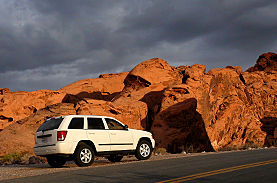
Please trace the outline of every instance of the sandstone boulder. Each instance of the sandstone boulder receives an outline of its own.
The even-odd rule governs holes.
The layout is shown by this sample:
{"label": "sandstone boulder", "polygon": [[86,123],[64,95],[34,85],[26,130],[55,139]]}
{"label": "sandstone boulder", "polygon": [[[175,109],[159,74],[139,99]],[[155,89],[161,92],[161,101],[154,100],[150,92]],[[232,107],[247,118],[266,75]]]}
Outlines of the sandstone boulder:
{"label": "sandstone boulder", "polygon": [[130,72],[124,81],[125,86],[124,90],[139,90],[143,88],[151,86],[151,85],[162,84],[165,86],[176,83],[182,79],[181,75],[177,72],[165,61],[159,58],[155,58],[143,62],[139,64],[133,69]]}
{"label": "sandstone boulder", "polygon": [[41,159],[35,156],[33,156],[29,158],[29,164],[44,164],[45,162]]}
{"label": "sandstone boulder", "polygon": [[[144,116],[140,117],[140,120],[144,120],[141,123],[144,130],[150,130],[154,117],[154,113],[157,113],[157,109],[159,108],[161,102],[163,90],[169,85],[174,84],[178,84],[182,83],[183,76],[182,72],[186,66],[181,67],[177,68],[176,67],[172,67],[165,61],[159,58],[155,58],[143,62],[139,64],[129,73],[124,81],[125,86],[122,92],[115,97],[112,102],[118,106],[122,105],[126,108],[130,108],[129,106],[137,105],[141,106],[143,102],[143,106],[146,104],[147,108],[144,107],[139,107],[142,115],[135,114],[135,116]],[[144,114],[146,110],[146,117]]]}
{"label": "sandstone boulder", "polygon": [[178,102],[161,111],[155,116],[155,120],[151,129],[154,135],[158,147],[165,147],[169,152],[178,153],[185,151],[193,152],[206,151],[212,151],[213,149],[205,128],[205,125],[201,115],[196,110],[197,104],[197,100],[194,98],[189,98],[189,99]]}
{"label": "sandstone boulder", "polygon": [[88,98],[93,99],[110,101],[114,96],[120,92],[121,92],[125,85],[124,84],[124,80],[128,74],[128,72],[123,72],[125,73],[113,74],[103,74],[98,77],[100,78],[92,79],[84,79],[73,83],[60,89],[58,91],[66,93],[67,95],[64,101],[67,102],[72,103],[76,103],[84,98]]}

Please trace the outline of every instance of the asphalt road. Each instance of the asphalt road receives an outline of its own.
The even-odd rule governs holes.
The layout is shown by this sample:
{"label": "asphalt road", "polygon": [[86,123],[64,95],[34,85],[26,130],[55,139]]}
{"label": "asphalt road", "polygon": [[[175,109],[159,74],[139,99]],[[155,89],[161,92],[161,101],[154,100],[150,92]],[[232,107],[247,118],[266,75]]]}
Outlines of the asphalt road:
{"label": "asphalt road", "polygon": [[83,183],[90,182],[162,182],[166,183],[169,182],[264,182],[277,182],[277,149],[275,148],[269,149],[252,150],[242,151],[235,151],[224,153],[210,153],[200,154],[196,156],[183,156],[167,159],[159,160],[137,161],[133,161],[125,163],[116,163],[106,166],[89,167],[48,174],[38,176],[28,177],[3,181],[1,182],[59,182],[79,182]]}

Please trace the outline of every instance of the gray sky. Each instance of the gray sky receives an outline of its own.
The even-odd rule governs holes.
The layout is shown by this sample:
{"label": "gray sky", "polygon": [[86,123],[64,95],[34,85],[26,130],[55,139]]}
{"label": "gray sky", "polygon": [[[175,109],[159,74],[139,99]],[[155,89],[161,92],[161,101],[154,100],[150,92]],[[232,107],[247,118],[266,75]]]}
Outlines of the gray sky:
{"label": "gray sky", "polygon": [[277,52],[277,0],[165,0],[102,0],[0,0],[0,88],[9,88],[13,91],[31,91],[43,89],[50,89],[55,90],[79,80],[87,78],[96,78],[101,74],[128,71],[141,62],[153,58],[161,58],[167,61],[171,66],[202,64],[207,65],[207,71],[214,68],[223,68],[229,65],[236,66],[242,66],[244,70],[254,65],[260,54],[268,52]]}

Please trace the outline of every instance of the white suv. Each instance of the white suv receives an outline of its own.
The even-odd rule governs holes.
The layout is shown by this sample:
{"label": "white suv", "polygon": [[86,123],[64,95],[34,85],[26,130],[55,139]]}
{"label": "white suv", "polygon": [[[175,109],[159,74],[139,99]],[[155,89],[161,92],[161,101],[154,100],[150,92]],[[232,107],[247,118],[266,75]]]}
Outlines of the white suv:
{"label": "white suv", "polygon": [[155,145],[155,142],[150,132],[132,129],[129,129],[128,126],[123,124],[114,118],[102,116],[82,115],[70,115],[66,116],[63,116],[47,119],[39,128],[35,134],[35,146],[33,147],[35,155],[46,157],[50,166],[55,167],[62,167],[67,160],[71,160],[73,159],[78,166],[90,166],[94,160],[94,156],[107,156],[109,160],[113,162],[120,161],[123,157],[123,155],[134,154],[138,160],[145,160],[150,158],[153,149]]}

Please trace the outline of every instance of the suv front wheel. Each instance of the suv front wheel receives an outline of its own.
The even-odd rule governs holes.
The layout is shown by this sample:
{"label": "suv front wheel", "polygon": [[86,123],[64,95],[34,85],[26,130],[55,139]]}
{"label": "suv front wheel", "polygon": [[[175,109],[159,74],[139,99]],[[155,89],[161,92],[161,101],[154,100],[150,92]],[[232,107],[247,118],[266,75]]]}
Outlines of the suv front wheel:
{"label": "suv front wheel", "polygon": [[74,161],[77,165],[81,167],[85,166],[89,166],[93,163],[94,159],[94,152],[92,148],[90,147],[92,146],[90,146],[85,143],[80,143],[77,147],[75,152],[74,155]]}
{"label": "suv front wheel", "polygon": [[137,146],[135,155],[137,159],[142,160],[146,160],[150,158],[152,154],[152,148],[151,144],[147,141],[146,140],[143,140],[139,141],[139,142]]}

